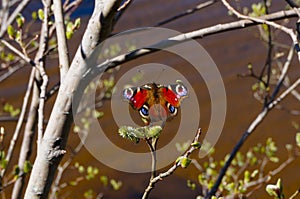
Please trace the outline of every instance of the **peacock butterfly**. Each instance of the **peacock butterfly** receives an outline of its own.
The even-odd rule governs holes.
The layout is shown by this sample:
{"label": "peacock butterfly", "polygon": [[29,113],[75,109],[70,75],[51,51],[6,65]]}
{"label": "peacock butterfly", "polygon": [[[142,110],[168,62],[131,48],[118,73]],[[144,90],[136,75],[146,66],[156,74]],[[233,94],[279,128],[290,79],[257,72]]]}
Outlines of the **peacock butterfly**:
{"label": "peacock butterfly", "polygon": [[145,124],[149,125],[148,124],[152,122],[165,121],[172,118],[177,115],[180,104],[182,99],[188,96],[188,91],[186,87],[181,83],[169,85],[163,85],[154,83],[150,83],[144,85],[140,87],[133,87],[127,88],[123,90],[123,97],[128,100],[133,109],[138,110],[141,117]]}

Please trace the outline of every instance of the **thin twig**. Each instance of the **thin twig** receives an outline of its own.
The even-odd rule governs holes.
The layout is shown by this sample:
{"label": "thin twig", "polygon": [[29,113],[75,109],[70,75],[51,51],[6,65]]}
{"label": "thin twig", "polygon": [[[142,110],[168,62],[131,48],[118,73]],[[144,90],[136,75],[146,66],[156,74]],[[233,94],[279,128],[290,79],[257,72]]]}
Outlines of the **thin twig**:
{"label": "thin twig", "polygon": [[210,0],[205,2],[204,2],[197,5],[195,8],[189,9],[181,13],[164,20],[160,22],[159,22],[155,25],[153,26],[161,26],[171,22],[178,19],[194,13],[195,12],[212,5],[218,1],[219,0]]}
{"label": "thin twig", "polygon": [[44,107],[46,95],[46,90],[48,83],[48,77],[45,70],[44,66],[45,62],[45,59],[44,55],[47,50],[48,46],[49,33],[49,29],[48,25],[50,14],[49,15],[50,11],[51,0],[48,0],[44,1],[44,17],[45,15],[43,22],[40,37],[40,47],[36,57],[38,60],[38,68],[41,76],[43,80],[40,89],[40,96],[38,112],[38,148],[41,144],[42,138],[44,130],[43,126],[44,120]]}
{"label": "thin twig", "polygon": [[[267,25],[268,47],[268,51],[265,66],[267,66],[267,73],[266,88],[269,88],[270,84],[271,73],[272,65],[272,60],[273,44],[272,33],[271,26],[269,25]],[[264,5],[266,12],[266,14],[269,14],[269,11],[268,6],[266,0],[264,0]],[[267,93],[264,98],[264,101],[265,105],[267,104],[269,100],[268,99],[268,93]],[[263,71],[262,69],[261,80],[262,78],[264,69]]]}
{"label": "thin twig", "polygon": [[[6,158],[7,164],[9,164],[14,151],[16,142],[19,136],[20,132],[22,126],[26,111],[29,100],[29,98],[32,88],[34,80],[35,68],[32,68],[31,74],[29,79],[27,88],[23,101],[23,103],[21,111],[17,125],[15,131],[11,140],[10,143]],[[3,169],[1,172],[1,179],[5,175],[6,169]]]}
{"label": "thin twig", "polygon": [[64,5],[63,6],[64,12],[67,14],[64,16],[68,17],[69,17],[69,16],[73,11],[74,10],[81,4],[82,0],[76,0],[71,2],[68,4],[67,2],[69,1],[65,1]]}
{"label": "thin twig", "polygon": [[66,38],[64,20],[63,15],[63,11],[62,4],[61,0],[53,0],[54,9],[54,13],[56,30],[58,47],[59,63],[60,67],[60,81],[62,82],[65,77],[67,72],[69,68],[69,58],[67,42]]}
{"label": "thin twig", "polygon": [[292,196],[291,195],[289,199],[293,199],[297,197],[296,196],[300,193],[300,187]]}
{"label": "thin twig", "polygon": [[289,5],[290,6],[293,8],[297,8],[299,6],[292,0],[285,0]]}
{"label": "thin twig", "polygon": [[35,65],[34,61],[30,59],[30,58],[10,44],[5,40],[4,39],[0,39],[1,43],[3,44],[12,51],[16,54],[21,58],[26,61],[26,62],[31,64],[32,66],[36,66]]}
{"label": "thin twig", "polygon": [[273,101],[274,99],[277,95],[285,78],[286,78],[287,73],[292,60],[294,52],[294,48],[292,45],[291,47],[288,54],[287,59],[285,62],[283,67],[279,78],[277,82],[277,84],[275,88],[273,93],[272,94],[270,101]]}
{"label": "thin twig", "polygon": [[119,12],[125,9],[126,9],[126,7],[130,6],[128,5],[132,3],[132,0],[127,0],[116,10]]}
{"label": "thin twig", "polygon": [[25,64],[21,63],[23,64],[16,65],[18,66],[10,67],[7,72],[0,76],[0,82],[4,81],[6,79],[12,75],[13,74],[20,69],[24,67]]}
{"label": "thin twig", "polygon": [[[175,162],[173,166],[169,168],[166,172],[161,173],[152,179],[151,179],[147,188],[145,190],[142,199],[146,199],[149,195],[150,192],[153,188],[155,184],[159,181],[163,180],[163,178],[170,176],[180,165],[181,164],[179,160],[178,162]],[[181,156],[187,158],[194,150],[199,149],[198,147],[190,146],[190,148]],[[202,132],[201,133],[201,129],[198,129],[198,130],[193,141],[193,143],[198,142],[200,136]]]}
{"label": "thin twig", "polygon": [[150,149],[151,155],[152,160],[150,161],[152,162],[151,169],[151,175],[150,182],[156,175],[156,160],[157,162],[156,157],[156,145],[158,140],[157,138],[153,138],[153,140],[151,139],[146,139],[146,143],[147,143]]}

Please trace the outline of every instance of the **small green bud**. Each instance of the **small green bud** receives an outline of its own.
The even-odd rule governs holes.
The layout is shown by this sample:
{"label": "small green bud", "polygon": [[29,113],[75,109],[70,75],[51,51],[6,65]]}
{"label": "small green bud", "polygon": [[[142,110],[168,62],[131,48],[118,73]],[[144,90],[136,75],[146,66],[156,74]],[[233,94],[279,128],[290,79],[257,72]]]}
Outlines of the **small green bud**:
{"label": "small green bud", "polygon": [[26,161],[24,162],[23,171],[25,174],[30,172],[32,169],[32,163],[31,165],[30,161]]}
{"label": "small green bud", "polygon": [[192,160],[191,159],[187,157],[182,156],[178,158],[177,158],[176,162],[180,162],[180,166],[183,168],[187,168],[191,162]]}
{"label": "small green bud", "polygon": [[35,10],[34,13],[33,11],[31,15],[32,19],[33,20],[35,21],[36,20],[38,16],[37,17],[37,12]]}
{"label": "small green bud", "polygon": [[38,12],[38,17],[42,22],[44,19],[44,13],[43,9],[39,9]]}
{"label": "small green bud", "polygon": [[74,33],[73,31],[67,31],[66,33],[66,37],[67,39],[71,39]]}
{"label": "small green bud", "polygon": [[20,14],[18,14],[16,18],[16,23],[17,21],[18,28],[22,28],[25,22],[25,18]]}
{"label": "small green bud", "polygon": [[194,142],[190,145],[196,148],[197,149],[198,149],[202,146],[201,145],[198,141]]}
{"label": "small green bud", "polygon": [[299,131],[296,135],[296,143],[299,148],[300,146],[300,133]]}
{"label": "small green bud", "polygon": [[13,26],[11,25],[10,24],[7,28],[7,32],[10,39],[15,39],[16,33],[16,32]]}
{"label": "small green bud", "polygon": [[79,18],[77,18],[74,23],[74,29],[78,29],[80,27],[81,23],[81,19]]}

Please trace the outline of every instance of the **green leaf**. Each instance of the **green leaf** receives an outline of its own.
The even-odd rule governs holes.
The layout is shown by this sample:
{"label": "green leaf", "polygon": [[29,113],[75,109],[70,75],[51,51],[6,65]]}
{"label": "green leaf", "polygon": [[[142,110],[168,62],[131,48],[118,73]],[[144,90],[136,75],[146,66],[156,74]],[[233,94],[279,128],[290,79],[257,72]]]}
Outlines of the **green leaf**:
{"label": "green leaf", "polygon": [[260,84],[256,83],[252,85],[252,91],[256,91],[258,89],[259,85]]}
{"label": "green leaf", "polygon": [[81,165],[77,162],[75,162],[74,165],[75,168],[77,168]]}
{"label": "green leaf", "polygon": [[109,185],[108,184],[108,177],[103,175],[101,177],[100,175],[100,180],[103,184],[105,186]]}
{"label": "green leaf", "polygon": [[38,16],[37,17],[37,12],[35,11],[33,11],[31,15],[33,21],[34,20],[35,21],[36,20]]}
{"label": "green leaf", "polygon": [[279,158],[277,157],[271,157],[269,158],[271,162],[278,163],[279,162]]}
{"label": "green leaf", "polygon": [[247,169],[244,173],[244,183],[246,183],[250,182],[250,175],[251,175],[249,171]]}
{"label": "green leaf", "polygon": [[14,61],[15,59],[15,55],[11,53],[8,53],[5,59],[7,62]]}
{"label": "green leaf", "polygon": [[111,179],[110,182],[111,185],[114,190],[116,191],[120,189],[122,185],[122,182],[120,181],[116,181],[115,179]]}
{"label": "green leaf", "polygon": [[296,143],[299,148],[300,146],[300,133],[299,131],[296,135]]}
{"label": "green leaf", "polygon": [[93,194],[94,196],[94,191],[91,189],[88,190],[84,192],[84,197],[90,199],[90,198],[94,198]]}
{"label": "green leaf", "polygon": [[20,31],[18,30],[15,37],[16,42],[21,43],[21,36],[22,36]]}
{"label": "green leaf", "polygon": [[38,12],[38,17],[42,22],[44,19],[44,13],[43,9],[39,9]]}
{"label": "green leaf", "polygon": [[11,25],[10,24],[7,28],[7,33],[10,39],[15,39],[16,33],[16,32],[13,26]]}
{"label": "green leaf", "polygon": [[280,177],[277,181],[276,185],[272,184],[268,184],[266,187],[266,189],[267,193],[271,196],[273,196],[277,199],[284,199],[283,188]]}
{"label": "green leaf", "polygon": [[78,168],[78,172],[80,173],[84,173],[85,171],[85,170],[84,166],[81,166],[81,164]]}
{"label": "green leaf", "polygon": [[201,146],[200,142],[196,141],[192,143],[191,146],[196,147],[194,148],[199,149]]}
{"label": "green leaf", "polygon": [[74,23],[74,28],[77,29],[79,28],[81,23],[81,19],[79,18],[77,18]]}
{"label": "green leaf", "polygon": [[190,158],[186,157],[182,157],[180,161],[180,164],[182,168],[187,168],[191,162],[192,160]]}
{"label": "green leaf", "polygon": [[25,18],[19,13],[16,18],[16,23],[17,21],[18,28],[22,28],[25,22]]}
{"label": "green leaf", "polygon": [[88,174],[91,174],[93,171],[93,167],[92,166],[88,166],[87,171]]}
{"label": "green leaf", "polygon": [[7,167],[8,161],[6,159],[2,159],[4,160],[1,160],[1,168],[4,169]]}
{"label": "green leaf", "polygon": [[11,113],[9,114],[13,117],[17,116],[20,112],[20,109],[17,108],[16,110],[11,104],[7,103],[6,103],[3,108],[3,111],[9,113]]}
{"label": "green leaf", "polygon": [[31,165],[30,160],[29,162],[28,160],[24,162],[23,171],[25,174],[29,173],[32,169],[32,163]]}
{"label": "green leaf", "polygon": [[104,112],[95,110],[94,112],[93,110],[93,117],[99,119],[99,118],[104,116]]}
{"label": "green leaf", "polygon": [[189,180],[187,180],[187,185],[191,190],[195,190],[196,188],[196,184],[192,182]]}
{"label": "green leaf", "polygon": [[68,40],[71,39],[74,33],[73,31],[67,31],[66,33],[66,37]]}
{"label": "green leaf", "polygon": [[251,173],[251,179],[255,178],[255,177],[259,172],[259,170],[257,169],[255,170]]}
{"label": "green leaf", "polygon": [[73,129],[74,133],[79,133],[80,131],[80,127],[76,125],[75,125]]}
{"label": "green leaf", "polygon": [[79,183],[78,182],[74,180],[75,181],[70,181],[69,184],[71,186],[75,186]]}

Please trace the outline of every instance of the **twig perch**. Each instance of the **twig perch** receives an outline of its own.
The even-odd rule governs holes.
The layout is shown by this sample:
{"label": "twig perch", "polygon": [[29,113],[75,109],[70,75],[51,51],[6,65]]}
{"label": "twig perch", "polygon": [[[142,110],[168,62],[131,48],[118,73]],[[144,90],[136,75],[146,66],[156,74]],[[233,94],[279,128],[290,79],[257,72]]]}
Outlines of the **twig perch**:
{"label": "twig perch", "polygon": [[[181,167],[181,163],[180,161],[176,161],[173,166],[169,168],[166,172],[161,173],[153,178],[150,179],[148,186],[145,190],[143,195],[142,198],[142,199],[146,199],[156,183],[159,181],[163,180],[164,178],[170,176],[180,165]],[[191,145],[189,149],[180,157],[183,157],[188,158],[191,153],[195,150],[199,149],[199,147]],[[194,139],[192,143],[194,143],[198,142],[200,136],[202,132],[199,128]]]}

